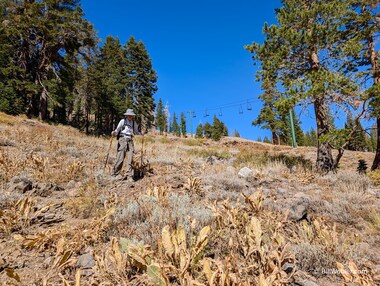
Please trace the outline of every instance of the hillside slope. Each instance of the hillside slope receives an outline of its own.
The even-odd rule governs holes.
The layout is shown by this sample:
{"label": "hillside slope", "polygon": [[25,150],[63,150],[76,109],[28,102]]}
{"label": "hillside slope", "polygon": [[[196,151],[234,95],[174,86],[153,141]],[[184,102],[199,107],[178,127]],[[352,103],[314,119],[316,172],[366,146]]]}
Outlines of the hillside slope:
{"label": "hillside slope", "polygon": [[[301,148],[280,147],[238,138],[225,138],[219,142],[156,135],[152,130],[147,136],[135,138],[135,169],[141,176],[133,183],[113,180],[109,175],[116,156],[116,139],[87,136],[70,127],[50,125],[33,120],[0,114],[0,285],[259,285],[341,285],[345,281],[354,283],[348,285],[379,285],[380,279],[380,189],[365,175],[355,173],[358,159],[365,159],[369,164],[374,156],[370,153],[346,152],[339,173],[320,176],[311,169],[315,158],[315,148]],[[109,161],[105,163],[110,144]]]}

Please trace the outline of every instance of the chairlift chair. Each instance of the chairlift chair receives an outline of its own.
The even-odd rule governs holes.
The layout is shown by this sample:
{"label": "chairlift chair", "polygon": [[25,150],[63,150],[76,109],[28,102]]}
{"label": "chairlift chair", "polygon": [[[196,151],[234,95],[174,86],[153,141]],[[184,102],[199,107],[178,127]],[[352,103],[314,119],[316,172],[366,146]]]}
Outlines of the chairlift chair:
{"label": "chairlift chair", "polygon": [[250,110],[248,111],[252,110],[252,105],[249,101],[247,104],[247,110]]}
{"label": "chairlift chair", "polygon": [[239,114],[243,114],[243,110],[242,105],[240,105],[239,112]]}

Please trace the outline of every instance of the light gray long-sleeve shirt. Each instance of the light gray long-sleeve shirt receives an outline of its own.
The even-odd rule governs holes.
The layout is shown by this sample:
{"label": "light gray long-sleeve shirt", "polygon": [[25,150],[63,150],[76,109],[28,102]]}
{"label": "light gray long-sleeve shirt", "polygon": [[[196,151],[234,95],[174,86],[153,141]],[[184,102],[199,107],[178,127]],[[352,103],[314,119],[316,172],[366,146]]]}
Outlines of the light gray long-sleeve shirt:
{"label": "light gray long-sleeve shirt", "polygon": [[122,119],[119,123],[116,129],[115,128],[116,135],[121,130],[120,136],[132,136],[135,134],[140,135],[140,133],[138,129],[138,125],[134,120]]}

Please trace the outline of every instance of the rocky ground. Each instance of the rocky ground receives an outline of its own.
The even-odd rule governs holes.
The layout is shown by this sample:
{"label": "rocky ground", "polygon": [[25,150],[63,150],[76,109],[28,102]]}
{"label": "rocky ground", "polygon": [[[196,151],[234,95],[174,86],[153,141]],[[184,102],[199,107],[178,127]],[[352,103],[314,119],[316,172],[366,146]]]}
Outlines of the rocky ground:
{"label": "rocky ground", "polygon": [[[237,138],[225,138],[219,142],[158,135],[153,132],[135,139],[135,167],[137,176],[135,183],[115,179],[109,176],[116,154],[116,140],[87,136],[69,127],[49,125],[19,117],[0,115],[0,285],[255,285],[343,285],[380,285],[380,188],[376,185],[379,174],[360,175],[356,173],[357,161],[362,158],[370,164],[374,154],[363,152],[345,152],[338,174],[319,175],[312,169],[316,148],[278,146]],[[186,242],[179,244],[179,229],[183,229]],[[111,143],[109,161],[104,164]],[[188,266],[182,265],[187,256],[190,262]],[[173,231],[168,243],[168,229]]]}

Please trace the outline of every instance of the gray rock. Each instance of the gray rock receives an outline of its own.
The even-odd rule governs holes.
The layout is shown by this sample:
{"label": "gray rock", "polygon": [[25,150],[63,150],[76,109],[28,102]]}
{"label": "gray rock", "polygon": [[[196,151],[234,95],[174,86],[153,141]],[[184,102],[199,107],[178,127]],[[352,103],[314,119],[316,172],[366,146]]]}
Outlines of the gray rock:
{"label": "gray rock", "polygon": [[295,279],[295,284],[299,286],[317,286],[319,285],[314,282],[310,280],[306,279]]}
{"label": "gray rock", "polygon": [[18,192],[23,194],[24,193],[32,189],[33,188],[33,184],[31,180],[25,177],[21,177],[17,176],[11,179],[8,185],[8,191],[13,192]]}
{"label": "gray rock", "polygon": [[294,284],[298,286],[318,286],[318,284],[314,281],[316,281],[315,277],[312,276],[305,273],[306,272],[299,271],[295,273],[294,278]]}
{"label": "gray rock", "polygon": [[43,264],[42,264],[45,269],[49,268],[49,266],[50,268],[53,262],[53,258],[52,256],[48,256],[43,262]]}
{"label": "gray rock", "polygon": [[35,190],[35,194],[40,196],[43,197],[47,197],[51,195],[53,191],[55,192],[64,190],[65,189],[55,184],[49,183],[37,183],[33,185],[33,187],[36,191]]}
{"label": "gray rock", "polygon": [[371,189],[371,188],[367,190],[367,192],[374,196],[378,198],[380,198],[380,189]]}
{"label": "gray rock", "polygon": [[83,269],[89,269],[95,266],[95,262],[94,257],[91,253],[86,253],[78,257],[77,263],[77,267],[81,267]]}
{"label": "gray rock", "polygon": [[236,170],[233,166],[229,166],[226,168],[226,172],[233,174],[237,173],[236,172]]}
{"label": "gray rock", "polygon": [[307,214],[308,204],[305,204],[305,202],[301,200],[297,200],[299,201],[294,201],[294,202],[289,209],[289,217],[290,219],[295,221],[299,221],[303,219],[307,219]]}
{"label": "gray rock", "polygon": [[66,186],[66,189],[72,189],[76,186],[76,182],[73,180],[72,180],[68,182]]}
{"label": "gray rock", "polygon": [[244,168],[240,169],[240,172],[239,170],[238,176],[244,178],[248,178],[252,176],[253,175],[253,171],[249,168],[247,167],[242,167]]}
{"label": "gray rock", "polygon": [[206,159],[206,163],[212,165],[216,162],[217,158],[214,156],[208,156]]}

